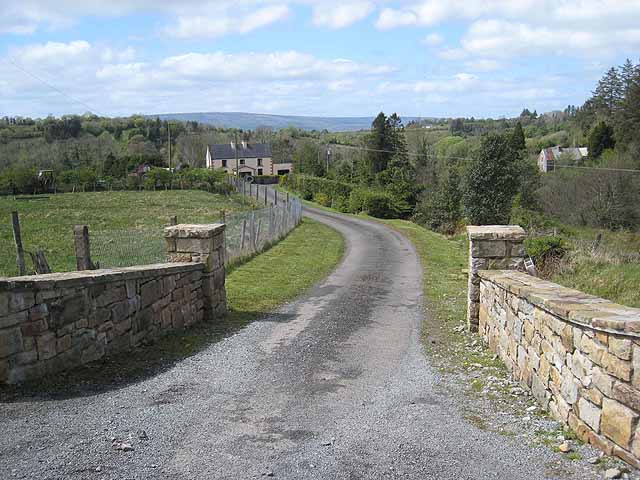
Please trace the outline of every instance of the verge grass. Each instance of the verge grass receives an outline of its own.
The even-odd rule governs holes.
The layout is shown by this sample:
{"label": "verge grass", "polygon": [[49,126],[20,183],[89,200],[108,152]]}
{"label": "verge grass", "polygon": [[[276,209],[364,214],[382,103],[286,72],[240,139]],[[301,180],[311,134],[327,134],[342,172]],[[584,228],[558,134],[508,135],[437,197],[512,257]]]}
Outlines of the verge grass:
{"label": "verge grass", "polygon": [[[162,227],[168,223],[169,216],[176,215],[180,223],[210,223],[220,218],[220,211],[234,212],[251,209],[251,203],[239,195],[227,196],[194,190],[168,191],[132,191],[73,193],[26,197],[30,200],[17,200],[12,197],[0,197],[0,276],[16,276],[15,249],[11,224],[11,212],[17,210],[20,214],[22,237],[25,250],[32,252],[42,247],[53,272],[75,270],[75,261],[72,232],[74,225],[87,224],[92,233],[112,232],[116,243],[124,230],[128,232],[139,230],[141,235],[149,235],[154,229],[158,229],[158,237],[162,242]],[[32,264],[27,254],[27,266]]]}

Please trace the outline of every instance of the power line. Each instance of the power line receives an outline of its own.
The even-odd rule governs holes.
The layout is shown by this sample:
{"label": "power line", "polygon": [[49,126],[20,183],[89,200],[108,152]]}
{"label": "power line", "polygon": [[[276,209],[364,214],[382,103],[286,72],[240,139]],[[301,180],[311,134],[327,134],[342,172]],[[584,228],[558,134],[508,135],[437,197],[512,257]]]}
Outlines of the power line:
{"label": "power line", "polygon": [[46,81],[40,77],[33,73],[28,71],[15,62],[13,59],[9,58],[5,61],[7,61],[17,69],[23,73],[33,78],[60,94],[72,101],[80,104],[87,108],[90,113],[104,117],[108,117],[102,114],[83,101],[73,97],[57,87]]}
{"label": "power line", "polygon": [[594,170],[612,171],[617,172],[640,173],[640,170],[632,169],[611,168],[607,167],[586,167],[582,166],[560,165],[555,165],[555,167],[560,168],[571,168],[575,169]]}
{"label": "power line", "polygon": [[[634,169],[625,169],[605,167],[589,167],[565,165],[555,165],[559,168],[568,168],[592,170],[612,171],[634,173],[640,173],[640,170]],[[339,147],[352,150],[394,154],[398,152],[393,150],[373,149],[371,148],[339,144],[328,144],[332,147]],[[454,160],[467,160],[467,157],[441,156],[436,154],[435,156],[439,159]],[[424,155],[422,154],[409,152],[405,152],[409,156],[420,157]]]}

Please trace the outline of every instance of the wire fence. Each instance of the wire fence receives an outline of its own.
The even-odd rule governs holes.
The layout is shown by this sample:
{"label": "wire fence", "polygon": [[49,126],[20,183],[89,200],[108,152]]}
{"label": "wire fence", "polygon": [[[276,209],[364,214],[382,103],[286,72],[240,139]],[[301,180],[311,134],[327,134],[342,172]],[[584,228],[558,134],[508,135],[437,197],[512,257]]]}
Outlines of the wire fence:
{"label": "wire fence", "polygon": [[166,261],[166,250],[163,229],[160,227],[156,228],[116,230],[96,231],[91,232],[91,255],[94,262],[101,268],[113,268],[162,263]]}
{"label": "wire fence", "polygon": [[302,203],[295,197],[289,201],[258,210],[233,215],[225,219],[226,226],[225,233],[226,256],[225,263],[229,265],[237,262],[243,258],[259,253],[277,242],[285,236],[299,224],[302,217]]}
{"label": "wire fence", "polygon": [[[280,201],[263,208],[210,219],[211,224],[221,222],[226,223],[225,236],[226,253],[224,262],[227,266],[237,263],[243,259],[261,252],[284,237],[300,223],[302,216],[302,205],[299,199],[290,196],[287,201]],[[91,254],[93,262],[101,268],[115,268],[166,262],[165,242],[162,227],[155,228],[97,231],[91,231]],[[249,190],[245,195],[250,196]]]}

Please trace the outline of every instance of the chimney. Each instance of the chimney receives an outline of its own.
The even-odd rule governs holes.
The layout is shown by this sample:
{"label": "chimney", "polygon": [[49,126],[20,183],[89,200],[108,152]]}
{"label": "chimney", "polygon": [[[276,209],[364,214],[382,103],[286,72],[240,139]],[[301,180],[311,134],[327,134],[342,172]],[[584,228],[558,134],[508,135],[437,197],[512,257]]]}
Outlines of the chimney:
{"label": "chimney", "polygon": [[247,149],[247,142],[243,140],[241,143],[242,143],[242,147],[243,149]]}
{"label": "chimney", "polygon": [[233,150],[237,149],[236,148],[235,144],[232,140],[230,143],[232,151]]}

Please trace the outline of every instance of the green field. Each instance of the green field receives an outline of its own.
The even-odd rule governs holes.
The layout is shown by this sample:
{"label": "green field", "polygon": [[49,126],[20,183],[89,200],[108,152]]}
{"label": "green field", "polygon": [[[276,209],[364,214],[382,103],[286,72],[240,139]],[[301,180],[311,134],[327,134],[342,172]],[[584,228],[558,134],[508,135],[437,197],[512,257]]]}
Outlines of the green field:
{"label": "green field", "polygon": [[[94,261],[111,260],[113,256],[125,257],[135,263],[153,260],[163,253],[162,227],[168,223],[169,216],[176,215],[180,223],[208,223],[220,218],[220,209],[229,212],[251,209],[251,205],[243,197],[212,194],[202,191],[129,191],[82,193],[71,193],[32,197],[28,200],[17,200],[12,197],[0,197],[0,276],[11,276],[17,274],[11,219],[11,212],[17,210],[20,214],[24,249],[32,252],[42,247],[53,272],[75,270],[75,262],[72,233],[74,225],[87,224],[90,230]],[[27,267],[31,266],[30,258],[27,254]]]}

